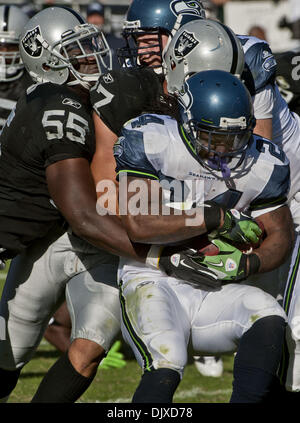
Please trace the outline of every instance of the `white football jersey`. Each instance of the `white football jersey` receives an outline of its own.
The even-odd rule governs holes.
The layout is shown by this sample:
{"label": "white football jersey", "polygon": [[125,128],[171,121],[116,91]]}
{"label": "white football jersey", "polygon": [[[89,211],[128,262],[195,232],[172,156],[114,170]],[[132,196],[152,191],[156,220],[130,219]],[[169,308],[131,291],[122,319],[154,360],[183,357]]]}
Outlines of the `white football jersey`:
{"label": "white football jersey", "polygon": [[298,115],[290,111],[290,110],[286,102],[280,93],[277,85],[269,85],[265,89],[254,96],[254,101],[253,101],[255,117],[261,119],[272,118],[272,141],[283,149],[290,162],[291,182],[291,187],[289,195],[290,199],[299,191],[300,181],[299,161],[300,153],[300,119]]}
{"label": "white football jersey", "polygon": [[[183,128],[172,117],[150,114],[145,114],[125,124],[122,134],[115,146],[114,152],[117,163],[117,173],[150,179],[158,180],[163,188],[165,201],[174,207],[188,209],[208,200],[213,200],[227,207],[250,211],[254,217],[264,213],[285,203],[289,187],[289,162],[283,151],[270,141],[257,136],[253,136],[246,151],[245,158],[237,169],[231,173],[231,177],[227,180],[223,179],[221,172],[211,171],[203,167],[199,160],[197,155]],[[179,182],[178,187],[175,181]]]}
{"label": "white football jersey", "polygon": [[[130,121],[124,126],[121,136],[115,146],[114,151],[121,190],[125,189],[121,185],[126,175],[158,181],[163,188],[165,203],[170,206],[179,209],[190,209],[208,200],[212,200],[228,208],[234,208],[240,211],[249,211],[254,218],[279,207],[285,204],[290,184],[289,171],[289,162],[283,151],[270,141],[257,136],[253,136],[246,151],[244,160],[238,170],[232,172],[230,179],[224,180],[221,173],[216,171],[211,172],[201,164],[196,153],[183,128],[176,120],[168,116],[149,114],[145,114]],[[143,265],[127,259],[120,259],[119,277],[124,281],[131,277],[136,270],[144,274],[153,275],[160,271],[148,268]]]}

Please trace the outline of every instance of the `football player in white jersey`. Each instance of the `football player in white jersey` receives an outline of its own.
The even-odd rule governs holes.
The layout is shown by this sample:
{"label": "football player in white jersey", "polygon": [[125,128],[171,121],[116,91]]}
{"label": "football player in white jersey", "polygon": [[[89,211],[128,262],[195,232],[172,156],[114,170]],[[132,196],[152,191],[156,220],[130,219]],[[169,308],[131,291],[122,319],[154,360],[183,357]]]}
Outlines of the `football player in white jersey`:
{"label": "football player in white jersey", "polygon": [[[274,80],[275,69],[273,56],[267,43],[252,37],[238,36],[242,44],[245,55],[245,69],[241,77],[252,91],[255,117],[259,123],[253,131],[258,134],[269,138],[284,150],[290,162],[291,176],[291,186],[288,198],[296,230],[300,223],[300,207],[299,203],[300,177],[298,170],[298,165],[300,154],[300,120],[297,114],[290,111],[286,102],[280,93],[277,85]],[[223,25],[217,22],[207,20],[187,23],[176,33],[164,55],[166,76],[168,90],[173,93],[180,93],[183,82],[191,75],[204,69],[222,69],[230,71],[230,64],[234,59],[233,50],[226,40],[226,33],[228,29]],[[286,273],[287,282],[285,286],[284,306],[288,316],[291,329],[287,331],[287,338],[289,353],[283,366],[281,376],[285,383],[287,390],[296,392],[300,390],[300,379],[298,375],[300,366],[297,362],[297,353],[295,356],[295,343],[298,339],[297,332],[297,298],[300,291],[300,281],[296,269],[297,258],[299,253],[299,240],[296,240],[294,251],[290,258],[290,273],[286,263],[281,270]],[[266,277],[264,289],[279,297],[283,294],[284,285],[278,287],[276,291],[270,274],[270,281]],[[220,48],[214,49],[220,37],[225,41]]]}
{"label": "football player in white jersey", "polygon": [[[250,95],[242,82],[230,73],[222,71],[203,71],[189,78],[185,85],[185,91],[190,100],[184,107],[180,118],[146,113],[127,122],[114,148],[120,187],[120,209],[127,206],[127,211],[121,217],[131,239],[137,242],[149,242],[159,244],[151,248],[153,252],[165,244],[182,242],[184,251],[195,228],[205,224],[209,236],[216,237],[212,242],[217,248],[217,255],[198,254],[203,237],[196,238],[193,248],[189,249],[191,262],[183,260],[186,265],[197,261],[204,282],[214,277],[223,283],[219,289],[211,289],[166,277],[158,270],[156,261],[147,260],[153,267],[153,271],[133,260],[120,259],[119,282],[122,311],[122,334],[131,346],[143,371],[143,376],[133,398],[133,402],[170,402],[182,375],[187,361],[187,347],[190,335],[194,350],[199,353],[227,353],[236,351],[233,387],[231,402],[264,402],[275,378],[281,356],[284,333],[284,312],[273,296],[258,288],[249,286],[245,283],[252,274],[258,274],[261,281],[265,272],[273,270],[285,261],[293,245],[293,228],[291,214],[286,202],[289,186],[289,163],[283,151],[270,141],[252,134],[255,122]],[[247,254],[243,253],[218,231],[214,231],[214,204],[230,204],[239,213],[246,212],[263,223],[266,236],[258,248]],[[179,253],[173,255],[174,262],[183,262]]]}
{"label": "football player in white jersey", "polygon": [[[119,51],[119,55],[124,64],[128,66],[136,66],[145,73],[145,67],[153,68],[162,83],[164,76],[162,72],[161,63],[166,47],[180,26],[184,26],[189,14],[193,13],[192,19],[196,20],[200,27],[204,25],[205,11],[195,13],[199,8],[195,2],[191,3],[186,1],[176,0],[157,0],[151,3],[146,0],[133,0],[129,8],[124,24],[123,34],[127,42],[127,47]],[[223,55],[217,66],[215,61],[212,62],[216,69],[224,69],[236,74],[244,74],[243,78],[247,79],[247,86],[253,95],[264,91],[266,86],[274,81],[275,63],[268,44],[252,37],[246,37],[250,41],[243,48],[247,50],[245,67],[243,50],[234,33],[224,25],[221,34],[222,39]],[[111,80],[105,78],[98,87],[97,92],[91,94],[97,97],[93,103],[97,114],[102,118],[94,119],[99,148],[96,147],[96,156],[103,157],[106,150],[110,151],[112,143],[115,138],[115,134],[119,134],[120,124],[135,116],[139,104],[138,100],[133,104],[122,95],[123,99],[126,103],[126,107],[120,111],[117,107],[114,114],[115,120],[112,125],[110,116],[111,112],[107,113],[104,106],[112,101],[111,86]],[[255,104],[255,114],[257,121],[255,132],[267,138],[271,138],[272,120],[269,104],[264,104],[259,109]],[[205,66],[211,62],[198,60],[198,66]],[[193,43],[189,44],[190,40],[185,40],[188,53],[190,46],[194,47]],[[218,361],[217,366],[219,374],[222,370],[222,363]],[[208,26],[207,31],[211,33],[216,29]],[[95,165],[96,182],[102,178],[97,176],[97,170]],[[120,88],[126,92],[127,84]],[[202,42],[207,36],[202,32]],[[115,100],[118,94],[113,89]],[[108,163],[112,161],[105,158],[104,162]],[[173,19],[177,12],[176,23]],[[165,83],[163,91],[167,92]],[[153,91],[156,85],[153,80]],[[294,123],[290,118],[288,123]],[[135,92],[140,89],[137,85]],[[148,97],[144,95],[144,102]],[[133,94],[129,93],[128,99]],[[216,49],[217,55],[220,49]],[[282,127],[287,127],[286,123]]]}

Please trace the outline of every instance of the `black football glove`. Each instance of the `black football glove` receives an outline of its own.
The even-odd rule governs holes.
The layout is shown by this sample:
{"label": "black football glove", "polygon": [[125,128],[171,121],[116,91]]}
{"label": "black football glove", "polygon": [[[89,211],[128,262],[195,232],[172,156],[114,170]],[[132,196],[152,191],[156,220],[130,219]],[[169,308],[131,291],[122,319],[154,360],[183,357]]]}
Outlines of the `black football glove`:
{"label": "black football glove", "polygon": [[157,246],[153,245],[150,249],[145,263],[150,267],[161,270],[169,276],[189,282],[197,285],[204,289],[217,289],[221,287],[221,282],[215,273],[207,270],[205,266],[203,266],[194,260],[194,256],[200,257],[205,257],[204,254],[198,254],[196,250],[187,246],[171,247]]}
{"label": "black football glove", "polygon": [[[176,247],[160,247],[160,249],[154,251],[157,255],[154,262],[155,266],[166,273],[169,276],[184,280],[194,284],[203,289],[219,289],[224,283],[239,282],[243,280],[249,275],[257,272],[259,268],[260,264],[258,256],[254,254],[248,255],[245,254],[235,247],[219,239],[216,239],[211,241],[219,250],[218,255],[207,256],[193,248],[185,247],[180,248]],[[247,257],[249,260],[249,270],[247,274]]]}

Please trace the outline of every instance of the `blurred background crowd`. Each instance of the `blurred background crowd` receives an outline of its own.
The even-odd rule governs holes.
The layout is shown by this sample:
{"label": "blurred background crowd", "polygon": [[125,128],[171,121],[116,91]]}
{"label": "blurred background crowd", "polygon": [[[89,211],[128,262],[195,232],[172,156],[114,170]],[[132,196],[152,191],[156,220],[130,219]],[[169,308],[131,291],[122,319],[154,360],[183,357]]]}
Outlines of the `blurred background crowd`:
{"label": "blurred background crowd", "polygon": [[[274,53],[286,51],[291,49],[300,48],[300,0],[202,0],[207,12],[207,16],[219,20],[232,28],[235,33],[244,35],[249,34],[265,39],[270,45]],[[65,5],[71,7],[79,12],[86,17],[89,22],[99,25],[107,35],[109,44],[113,49],[117,48],[122,41],[120,37],[120,33],[122,28],[122,22],[129,4],[131,0],[101,0],[101,2],[92,2],[89,0],[33,0],[30,2],[24,2],[24,0],[9,0],[1,4],[15,4],[22,8],[24,12],[31,16],[38,11],[50,5]]]}

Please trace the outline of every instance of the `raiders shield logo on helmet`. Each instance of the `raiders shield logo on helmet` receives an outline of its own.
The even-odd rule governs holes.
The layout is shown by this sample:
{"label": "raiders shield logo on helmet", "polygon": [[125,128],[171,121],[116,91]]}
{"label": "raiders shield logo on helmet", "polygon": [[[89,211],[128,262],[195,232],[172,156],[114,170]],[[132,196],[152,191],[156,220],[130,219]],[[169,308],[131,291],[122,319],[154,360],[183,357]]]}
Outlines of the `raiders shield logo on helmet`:
{"label": "raiders shield logo on helmet", "polygon": [[174,0],[170,2],[170,7],[173,13],[177,16],[180,14],[183,15],[196,15],[194,16],[205,18],[205,12],[202,3],[198,0]]}
{"label": "raiders shield logo on helmet", "polygon": [[184,31],[180,37],[178,39],[174,47],[174,51],[175,55],[178,59],[182,58],[188,55],[199,43],[199,42],[194,36],[194,34]]}
{"label": "raiders shield logo on helmet", "polygon": [[32,57],[33,57],[37,58],[41,56],[43,47],[42,46],[41,42],[36,37],[41,36],[40,27],[38,26],[28,31],[27,32],[21,41],[24,49],[26,53]]}

